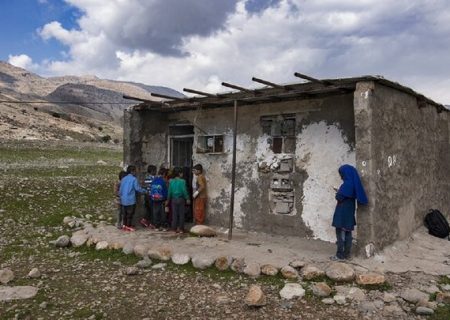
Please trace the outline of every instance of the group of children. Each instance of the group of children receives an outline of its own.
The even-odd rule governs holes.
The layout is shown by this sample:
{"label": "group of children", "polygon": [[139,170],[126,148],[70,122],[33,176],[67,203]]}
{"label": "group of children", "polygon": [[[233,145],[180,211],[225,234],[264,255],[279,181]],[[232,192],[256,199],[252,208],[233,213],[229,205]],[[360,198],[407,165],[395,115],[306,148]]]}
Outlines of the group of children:
{"label": "group of children", "polygon": [[[117,227],[125,231],[135,231],[133,224],[133,218],[136,208],[137,199],[136,194],[139,193],[144,194],[145,198],[146,216],[139,221],[145,227],[162,231],[172,231],[178,233],[184,233],[186,207],[191,204],[191,197],[188,191],[186,181],[183,177],[183,169],[177,167],[172,170],[161,167],[158,171],[155,165],[149,165],[147,169],[147,175],[144,181],[144,187],[141,187],[136,177],[136,167],[133,165],[129,165],[126,170],[119,173],[119,179],[115,186],[114,190],[116,198],[117,210]],[[206,179],[203,173],[203,168],[201,164],[198,164],[193,167],[193,177],[192,192],[194,219],[195,224],[204,224],[205,220],[206,204],[207,195],[206,190]]]}

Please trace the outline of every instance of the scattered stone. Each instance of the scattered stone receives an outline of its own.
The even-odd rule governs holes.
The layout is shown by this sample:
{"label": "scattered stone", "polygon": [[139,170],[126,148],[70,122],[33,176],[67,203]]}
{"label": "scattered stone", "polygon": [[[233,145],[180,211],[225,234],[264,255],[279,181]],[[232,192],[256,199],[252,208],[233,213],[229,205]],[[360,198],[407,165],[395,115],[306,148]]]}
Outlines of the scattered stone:
{"label": "scattered stone", "polygon": [[98,250],[103,250],[108,249],[108,242],[106,241],[101,241],[97,243],[95,249]]}
{"label": "scattered stone", "polygon": [[355,272],[352,267],[344,263],[338,262],[334,262],[329,265],[325,272],[326,272],[327,277],[335,281],[344,282],[348,282],[353,280],[355,276]]}
{"label": "scattered stone", "polygon": [[298,269],[303,268],[306,264],[306,262],[302,260],[297,259],[297,260],[292,261],[288,264],[292,267]]}
{"label": "scattered stone", "polygon": [[450,304],[450,293],[446,292],[445,293],[441,292],[438,292],[436,296],[436,302],[441,303]]}
{"label": "scattered stone", "polygon": [[235,258],[231,264],[231,267],[230,267],[233,271],[238,273],[242,273],[245,267],[245,259],[243,258]]}
{"label": "scattered stone", "polygon": [[301,298],[305,295],[305,291],[300,284],[296,283],[286,283],[279,293],[281,297],[281,298],[289,300],[294,298],[297,297]]}
{"label": "scattered stone", "polygon": [[414,288],[410,288],[403,291],[400,296],[405,300],[411,303],[415,303],[414,304],[420,301],[421,300],[427,300],[428,302],[428,298],[429,298],[427,294],[420,291]]}
{"label": "scattered stone", "polygon": [[333,298],[338,305],[342,305],[346,303],[346,297],[341,295],[335,295]]}
{"label": "scattered stone", "polygon": [[387,303],[390,303],[396,301],[396,296],[390,293],[386,292],[385,292],[383,296],[383,301]]}
{"label": "scattered stone", "polygon": [[284,277],[288,279],[297,279],[299,275],[298,274],[297,270],[290,266],[284,266],[280,271],[283,276]]}
{"label": "scattered stone", "polygon": [[152,261],[148,258],[144,258],[144,259],[137,262],[135,266],[138,268],[143,269],[149,268],[152,264]]}
{"label": "scattered stone", "polygon": [[28,277],[31,278],[37,278],[41,277],[41,273],[38,268],[34,268],[28,273]]}
{"label": "scattered stone", "polygon": [[435,310],[437,307],[437,302],[425,300],[419,300],[421,301],[417,302],[416,307],[424,307],[429,308]]}
{"label": "scattered stone", "polygon": [[207,256],[196,256],[192,258],[192,263],[195,268],[203,270],[213,265],[215,260],[213,257]]}
{"label": "scattered stone", "polygon": [[174,254],[171,258],[173,263],[179,265],[183,265],[187,264],[190,260],[190,256],[186,254],[182,254],[176,253],[178,254]]}
{"label": "scattered stone", "polygon": [[261,267],[261,273],[265,275],[274,276],[277,274],[278,274],[278,268],[274,266],[269,264],[266,264]]}
{"label": "scattered stone", "polygon": [[37,295],[38,289],[38,288],[30,286],[18,286],[12,287],[4,286],[0,286],[0,301],[8,301],[22,299],[27,299],[32,298]]}
{"label": "scattered stone", "polygon": [[126,244],[125,244],[122,250],[123,253],[127,255],[134,253],[134,248],[133,244],[129,243],[128,243]]}
{"label": "scattered stone", "polygon": [[215,296],[214,299],[216,303],[220,305],[227,304],[231,302],[231,300],[228,296],[224,294],[222,294]]}
{"label": "scattered stone", "polygon": [[356,280],[357,284],[364,285],[376,285],[383,284],[385,281],[385,276],[381,274],[373,273],[368,272],[370,273],[359,274],[356,276]]}
{"label": "scattered stone", "polygon": [[247,263],[243,271],[243,273],[249,276],[254,278],[259,277],[261,273],[261,269],[259,264],[257,263]]}
{"label": "scattered stone", "polygon": [[123,248],[123,243],[121,242],[113,242],[109,244],[109,249],[116,250],[124,249]]}
{"label": "scattered stone", "polygon": [[[373,301],[362,301],[358,306],[359,311],[364,314],[369,314],[377,312],[378,309],[376,305]],[[346,302],[344,300],[344,303],[340,303],[343,304]]]}
{"label": "scattered stone", "polygon": [[128,267],[124,270],[124,274],[127,275],[132,276],[130,275],[135,275],[139,274],[139,271],[137,267],[131,266],[132,267]]}
{"label": "scattered stone", "polygon": [[331,294],[332,290],[325,282],[321,282],[317,283],[314,283],[311,287],[312,291],[315,296],[322,297],[327,297]]}
{"label": "scattered stone", "polygon": [[249,306],[256,307],[258,307],[266,305],[266,297],[261,288],[257,285],[251,285],[245,299],[245,303]]}
{"label": "scattered stone", "polygon": [[85,234],[83,230],[81,230],[76,232],[75,232],[70,239],[71,244],[75,247],[79,247],[85,244],[87,241],[89,237]]}
{"label": "scattered stone", "polygon": [[55,246],[58,247],[66,247],[70,244],[70,240],[69,236],[65,235],[61,235],[63,236],[58,237],[56,241],[55,242]]}
{"label": "scattered stone", "polygon": [[154,265],[153,264],[152,269],[158,270],[156,269],[163,269],[168,265],[165,263],[159,263]]}
{"label": "scattered stone", "polygon": [[341,295],[351,300],[358,301],[362,301],[366,300],[366,295],[363,290],[357,287],[339,286],[335,286],[335,289],[337,293],[337,295]]}
{"label": "scattered stone", "polygon": [[67,216],[63,218],[63,224],[67,225],[71,222],[75,220],[75,218],[70,216]]}
{"label": "scattered stone", "polygon": [[190,233],[191,233],[197,236],[204,237],[213,237],[217,235],[217,232],[212,228],[208,226],[204,225],[195,225],[190,229]]}
{"label": "scattered stone", "polygon": [[136,256],[141,257],[147,257],[148,255],[148,248],[146,246],[139,244],[138,244],[134,246],[133,251]]}
{"label": "scattered stone", "polygon": [[406,313],[396,304],[392,304],[394,305],[389,305],[383,308],[383,315],[388,316],[395,316],[398,318],[399,318]]}
{"label": "scattered stone", "polygon": [[426,307],[417,307],[416,309],[416,313],[422,315],[430,315],[434,314],[434,310],[431,309]]}
{"label": "scattered stone", "polygon": [[228,256],[219,256],[215,261],[215,266],[218,270],[223,271],[227,270],[230,266],[233,260],[232,257]]}
{"label": "scattered stone", "polygon": [[44,301],[44,303],[43,301],[40,305],[39,303],[39,306],[41,309],[46,309],[48,305],[48,303]]}
{"label": "scattered stone", "polygon": [[334,304],[335,300],[332,298],[326,298],[321,300],[322,302],[323,303],[327,305],[329,305]]}
{"label": "scattered stone", "polygon": [[447,285],[441,285],[441,289],[445,291],[450,291],[450,284],[445,284]]}
{"label": "scattered stone", "polygon": [[317,267],[313,265],[307,265],[302,268],[302,274],[303,278],[307,280],[311,280],[318,277],[325,275],[325,272]]}
{"label": "scattered stone", "polygon": [[172,253],[172,249],[168,246],[162,246],[155,249],[151,249],[148,251],[148,255],[151,259],[152,258],[164,261],[168,261],[171,259]]}
{"label": "scattered stone", "polygon": [[99,165],[107,165],[107,162],[106,162],[102,160],[98,160],[96,163]]}
{"label": "scattered stone", "polygon": [[14,275],[13,271],[8,268],[0,270],[0,283],[5,284],[6,284],[13,280],[14,279]]}
{"label": "scattered stone", "polygon": [[426,286],[422,288],[421,287],[421,291],[423,291],[429,294],[433,294],[438,292],[440,291],[439,289],[436,285],[432,285],[430,286]]}

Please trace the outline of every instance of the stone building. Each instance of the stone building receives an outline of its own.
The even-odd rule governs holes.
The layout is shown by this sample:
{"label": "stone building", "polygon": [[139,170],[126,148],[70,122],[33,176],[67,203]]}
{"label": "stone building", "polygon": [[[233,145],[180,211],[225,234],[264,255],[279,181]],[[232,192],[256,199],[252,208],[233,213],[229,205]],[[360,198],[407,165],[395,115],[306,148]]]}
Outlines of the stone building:
{"label": "stone building", "polygon": [[127,164],[134,163],[143,173],[148,164],[186,167],[188,173],[193,164],[203,164],[208,180],[207,224],[228,227],[231,186],[234,112],[233,105],[236,100],[238,107],[236,178],[234,225],[238,228],[282,235],[292,235],[335,242],[335,234],[331,224],[335,203],[333,186],[339,186],[341,181],[337,171],[339,166],[346,163],[356,166],[361,175],[370,203],[357,209],[357,240],[359,251],[373,245],[376,250],[408,236],[421,224],[427,209],[438,208],[447,215],[450,211],[449,192],[450,170],[449,117],[445,107],[401,85],[379,77],[367,76],[356,78],[319,80],[309,78],[310,82],[282,85],[265,82],[268,86],[253,91],[238,87],[236,92],[157,102],[146,101],[125,111],[124,136],[124,159]]}

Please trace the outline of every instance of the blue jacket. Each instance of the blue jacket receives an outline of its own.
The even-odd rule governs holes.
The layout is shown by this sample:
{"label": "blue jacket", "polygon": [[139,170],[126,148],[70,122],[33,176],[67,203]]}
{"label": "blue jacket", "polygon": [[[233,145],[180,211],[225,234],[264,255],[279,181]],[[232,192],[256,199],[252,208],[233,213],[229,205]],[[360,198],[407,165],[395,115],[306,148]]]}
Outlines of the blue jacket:
{"label": "blue jacket", "polygon": [[119,193],[121,204],[121,205],[126,206],[132,205],[136,204],[136,192],[144,193],[147,191],[141,187],[138,182],[136,178],[136,177],[131,174],[126,175],[121,181],[120,186]]}

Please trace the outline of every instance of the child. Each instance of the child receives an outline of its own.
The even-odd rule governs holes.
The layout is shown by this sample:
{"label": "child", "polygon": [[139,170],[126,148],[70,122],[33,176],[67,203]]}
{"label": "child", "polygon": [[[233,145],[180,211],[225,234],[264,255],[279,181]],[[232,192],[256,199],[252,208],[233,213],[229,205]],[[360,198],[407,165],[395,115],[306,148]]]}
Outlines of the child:
{"label": "child", "polygon": [[195,181],[196,181],[194,190],[193,197],[194,220],[195,224],[204,224],[205,218],[205,210],[207,197],[206,180],[203,174],[203,168],[201,164],[196,164],[193,169],[193,172],[196,178]]}
{"label": "child", "polygon": [[152,206],[152,210],[153,218],[152,220],[156,228],[158,228],[161,232],[163,227],[166,227],[166,218],[165,207],[164,203],[167,198],[167,187],[166,182],[163,177],[165,173],[165,168],[160,168],[157,176],[153,180],[150,186],[150,198]]}
{"label": "child", "polygon": [[353,166],[347,164],[339,167],[339,173],[343,181],[342,185],[338,189],[335,196],[337,203],[333,218],[332,226],[336,228],[337,248],[336,255],[330,258],[332,260],[337,260],[350,259],[352,243],[352,232],[356,224],[355,213],[355,201],[362,205],[366,205],[368,200],[357,171]]}
{"label": "child", "polygon": [[[169,187],[168,196],[167,200],[171,202],[172,216],[172,230],[178,233],[184,233],[185,211],[185,204],[189,205],[190,203],[189,195],[187,191],[186,182],[182,177],[183,176],[182,169],[178,167],[174,169],[174,178],[170,180]],[[166,206],[169,204],[167,202]]]}
{"label": "child", "polygon": [[127,173],[123,170],[119,173],[119,180],[115,183],[114,190],[115,198],[115,202],[117,206],[117,219],[116,226],[118,229],[122,229],[123,223],[123,212],[121,203],[120,198],[119,190],[120,188],[121,180],[125,177]]}
{"label": "child", "polygon": [[156,173],[156,166],[150,164],[147,168],[147,175],[144,180],[144,185],[148,192],[145,198],[146,217],[142,218],[140,222],[143,226],[149,228],[154,229],[153,220],[152,222],[153,217],[152,210],[152,204],[150,192],[152,182],[155,177]]}
{"label": "child", "polygon": [[127,167],[127,174],[121,181],[119,190],[120,200],[122,207],[124,217],[123,218],[123,231],[136,231],[132,225],[132,219],[135,212],[136,204],[136,192],[146,193],[146,190],[139,185],[137,180],[135,176],[136,174],[136,168],[133,164]]}

